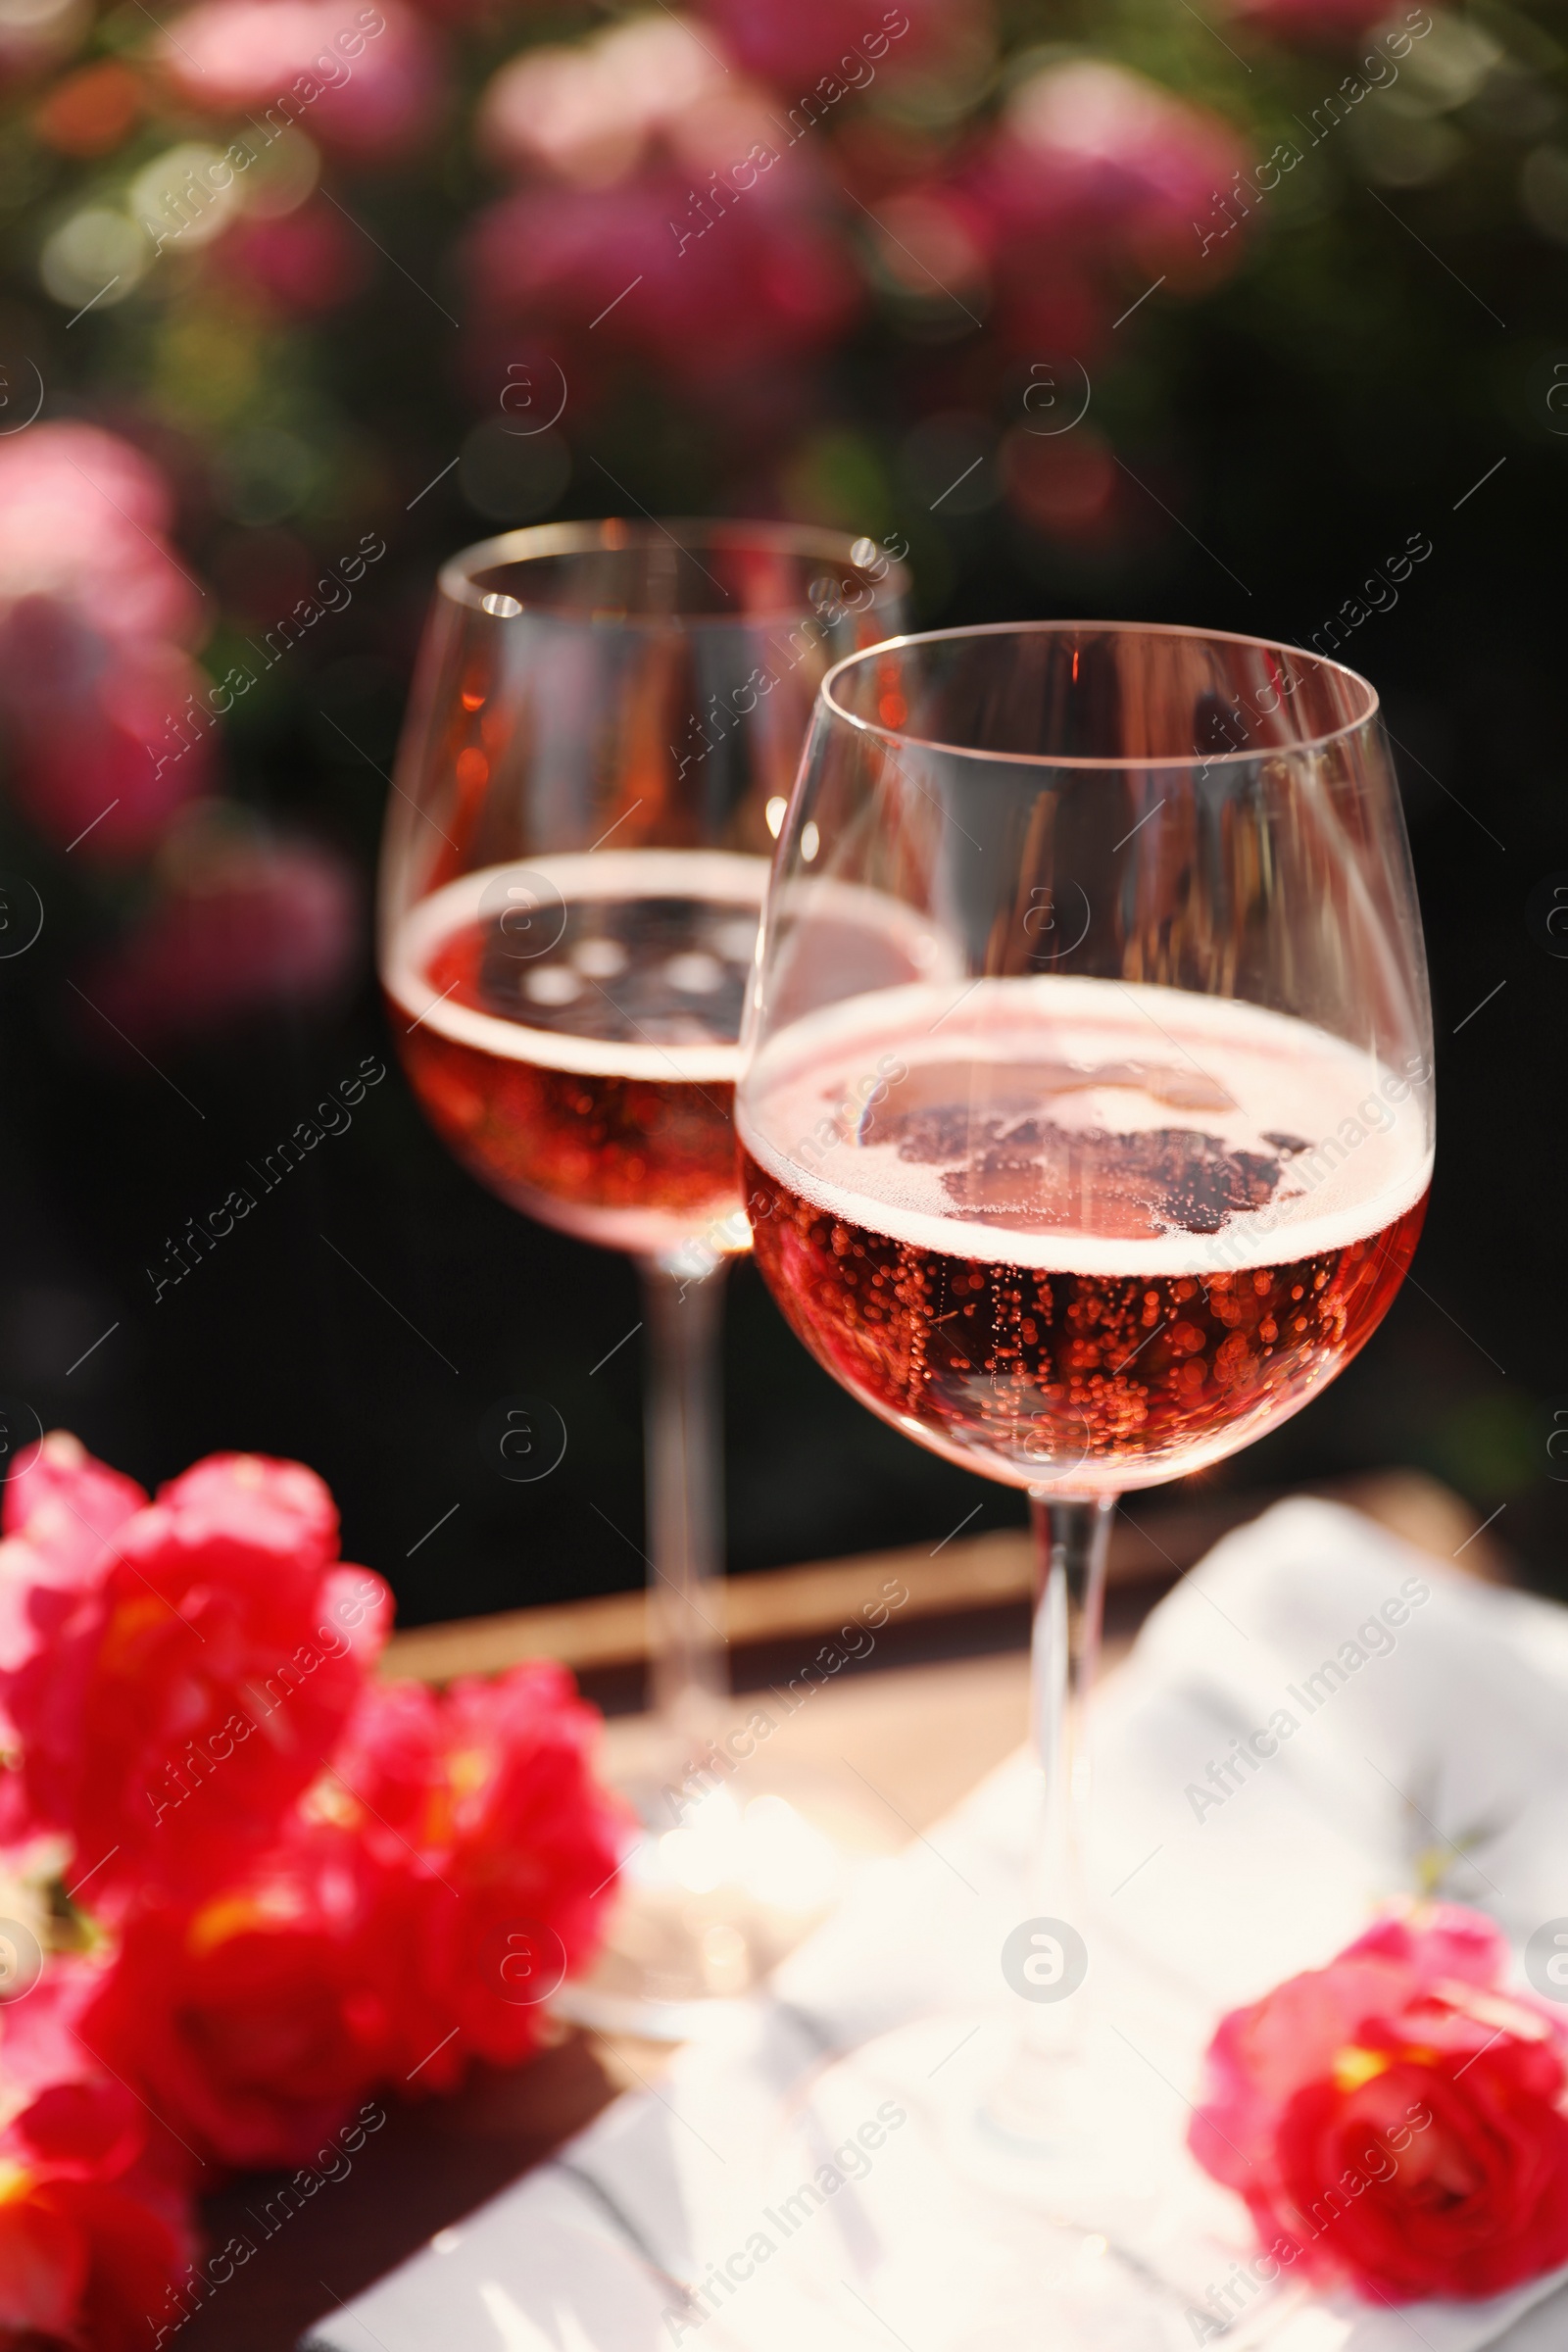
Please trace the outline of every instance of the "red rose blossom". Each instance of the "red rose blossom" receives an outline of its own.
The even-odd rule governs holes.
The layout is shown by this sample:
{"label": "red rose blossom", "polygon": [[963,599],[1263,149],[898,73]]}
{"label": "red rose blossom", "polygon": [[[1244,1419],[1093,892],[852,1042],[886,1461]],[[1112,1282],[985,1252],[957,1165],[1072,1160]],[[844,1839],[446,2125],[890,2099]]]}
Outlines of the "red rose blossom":
{"label": "red rose blossom", "polygon": [[126,1919],[120,1952],[80,2024],[82,2042],[137,2090],[161,2122],[152,2134],[165,2162],[219,2166],[313,2164],[344,2116],[378,2082],[417,2093],[452,2087],[475,2058],[514,2064],[539,2043],[544,1998],[596,1951],[626,1834],[620,1811],[590,1777],[590,1747],[600,1721],[560,1667],[530,1663],[492,1684],[466,1681],[441,1697],[414,1683],[367,1686],[346,1739],[274,1845],[246,1875],[197,1905],[142,1904]]}
{"label": "red rose blossom", "polygon": [[1206,2097],[1190,2131],[1191,2149],[1208,2172],[1245,2198],[1267,2252],[1320,2285],[1347,2284],[1374,2301],[1490,2297],[1568,2261],[1568,2024],[1531,1997],[1499,1990],[1509,1950],[1492,1922],[1456,1906],[1436,1905],[1383,1920],[1324,1968],[1299,1975],[1223,2020],[1208,2052]]}
{"label": "red rose blossom", "polygon": [[359,1835],[386,1866],[397,1926],[387,1948],[397,1964],[394,2003],[397,2072],[430,2090],[456,2082],[473,2057],[514,2064],[539,2041],[543,2002],[564,1975],[584,1967],[598,1949],[629,1830],[623,1810],[592,1778],[592,1753],[601,1722],[564,1668],[537,1660],[491,1682],[464,1678],[440,1697],[414,1684],[368,1687],[334,1764],[334,1780],[360,1810]]}
{"label": "red rose blossom", "polygon": [[0,2011],[0,2061],[7,2108],[23,2098],[0,2136],[0,2344],[61,2343],[87,2352],[118,2352],[147,2343],[147,2314],[162,2307],[189,2243],[178,2193],[146,2160],[146,2111],[127,2086],[93,2067],[74,2031],[79,2011],[102,1972],[75,1962],[62,1962],[39,1990]]}
{"label": "red rose blossom", "polygon": [[[149,1499],[138,1485],[88,1456],[78,1441],[66,1432],[52,1432],[36,1447],[24,1448],[0,1496],[0,1745],[19,1750],[22,1738],[5,1705],[10,1679],[50,1645],[74,1611],[109,1540],[121,1524]],[[0,1844],[20,1844],[38,1829],[19,1770],[0,1772]]]}
{"label": "red rose blossom", "polygon": [[119,1955],[79,2029],[86,2047],[139,2091],[158,2121],[151,2133],[162,2160],[206,2188],[223,2169],[311,2164],[362,2092],[391,2072],[392,2025],[387,1987],[391,1966],[377,1865],[359,1842],[331,1824],[295,1817],[285,1837],[249,1875],[191,1907],[143,1903],[126,1920]]}
{"label": "red rose blossom", "polygon": [[110,1519],[131,1496],[86,1456],[73,1470],[57,1454],[33,1502],[23,1480],[14,1509],[24,1528],[21,1545],[0,1548],[0,1629],[10,1628],[0,1658],[0,1702],[24,1752],[8,1802],[32,1828],[66,1831],[76,1848],[69,1882],[96,1907],[134,1888],[204,1889],[235,1874],[236,1858],[266,1842],[332,1747],[390,1622],[390,1599],[378,1577],[336,1564],[336,1513],[324,1486],[304,1466],[240,1455],[211,1457],[163,1489],[154,1504],[129,1508],[90,1556],[84,1544],[64,1586],[56,1573],[33,1576],[36,1515]]}
{"label": "red rose blossom", "polygon": [[[0,1593],[14,1595],[40,1582],[67,1587],[78,1584],[100,1557],[105,1544],[126,1518],[149,1501],[145,1491],[134,1481],[88,1455],[78,1440],[66,1431],[55,1431],[23,1451],[0,1495],[0,1531],[20,1550],[7,1556]],[[0,1666],[14,1662],[0,1646]]]}
{"label": "red rose blossom", "polygon": [[0,2162],[0,2341],[8,2345],[61,2344],[76,2352],[144,2352],[149,2342],[148,2315],[166,2308],[185,2251],[183,2232],[168,2212],[152,2207],[128,2185],[12,2172]]}
{"label": "red rose blossom", "polygon": [[74,1840],[65,1884],[104,1930],[87,1953],[50,1956],[37,1985],[0,2011],[0,2345],[31,2334],[76,2346],[119,2345],[123,2309],[152,2310],[175,2261],[179,2198],[215,2186],[226,2169],[290,2164],[330,2172],[344,2119],[375,2086],[450,2087],[476,2058],[514,2064],[538,2044],[548,1995],[596,1951],[630,1824],[591,1773],[599,1721],[563,1668],[539,1662],[437,1695],[420,1685],[367,1682],[390,1613],[380,1580],[337,1563],[337,1514],[324,1485],[301,1465],[239,1455],[209,1457],[149,1499],[59,1433],[24,1450],[5,1493],[0,1580],[0,1732],[20,1755],[7,1773],[0,1841]]}

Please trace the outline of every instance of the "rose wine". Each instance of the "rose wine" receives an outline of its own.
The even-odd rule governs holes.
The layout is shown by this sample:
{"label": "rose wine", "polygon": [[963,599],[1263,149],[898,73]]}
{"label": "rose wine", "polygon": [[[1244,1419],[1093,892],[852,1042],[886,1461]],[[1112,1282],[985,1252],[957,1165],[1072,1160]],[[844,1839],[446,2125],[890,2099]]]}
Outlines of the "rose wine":
{"label": "rose wine", "polygon": [[1433,1159],[1418,1067],[1397,1071],[1310,1024],[1244,1004],[1111,980],[1047,977],[886,990],[809,1014],[770,1038],[748,1075],[737,1116],[754,1247],[787,1317],[817,1358],[873,1409],[951,1458],[1021,1486],[1088,1494],[1163,1481],[1222,1457],[1296,1411],[1360,1348],[1382,1318],[1415,1250]]}
{"label": "rose wine", "polygon": [[434,1127],[470,1171],[514,1206],[583,1238],[639,1252],[660,1252],[699,1234],[720,1251],[746,1247],[731,1125],[739,1025],[768,869],[766,859],[716,852],[649,850],[556,857],[470,873],[417,904],[389,944],[384,976],[407,1074]]}

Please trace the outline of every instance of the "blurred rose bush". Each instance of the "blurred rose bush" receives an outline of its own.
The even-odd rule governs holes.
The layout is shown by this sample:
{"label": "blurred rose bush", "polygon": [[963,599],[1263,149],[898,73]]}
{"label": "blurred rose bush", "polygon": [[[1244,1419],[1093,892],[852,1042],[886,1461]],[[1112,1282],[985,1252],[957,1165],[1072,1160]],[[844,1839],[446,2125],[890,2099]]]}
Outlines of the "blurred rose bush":
{"label": "blurred rose bush", "polygon": [[33,827],[60,852],[111,869],[141,868],[141,906],[83,972],[93,1008],[135,1046],[187,1042],[252,1012],[330,1001],[346,980],[359,941],[359,879],[341,858],[308,838],[271,837],[254,828],[184,822],[215,780],[214,734],[190,719],[209,683],[193,655],[212,625],[201,616],[204,592],[172,551],[172,497],[163,471],[127,440],[86,423],[41,423],[0,442],[0,716],[9,737],[12,799]]}
{"label": "blurred rose bush", "polygon": [[357,161],[396,159],[422,142],[438,120],[443,100],[441,52],[427,26],[403,0],[203,0],[203,4],[175,20],[157,55],[172,90],[192,109],[208,117],[235,118],[240,140],[252,110],[262,110],[264,126],[284,127],[309,114],[310,135],[323,145]]}
{"label": "blurred rose bush", "polygon": [[[1343,289],[1441,343],[1424,231],[1373,199],[1441,187],[1442,232],[1526,243],[1568,243],[1562,54],[1526,24],[1363,0],[1233,0],[1221,27],[1194,10],[1085,16],[1059,0],[699,0],[602,17],[523,0],[197,0],[173,14],[34,0],[0,30],[0,96],[37,237],[15,241],[7,284],[17,335],[0,350],[0,709],[11,808],[82,893],[86,994],[142,1050],[189,1044],[279,1003],[329,1004],[359,956],[356,898],[303,803],[335,794],[325,832],[368,853],[373,824],[353,725],[330,732],[314,689],[323,668],[378,661],[401,681],[411,623],[436,557],[488,525],[627,505],[779,512],[909,538],[917,576],[950,578],[970,518],[992,504],[1028,576],[1082,560],[1130,566],[1183,521],[1194,334],[1181,322],[1225,293],[1234,344],[1302,380],[1374,364],[1365,339],[1345,357]],[[310,580],[370,522],[393,543],[353,620],[334,614],[244,700],[224,683],[302,610],[284,575]],[[209,819],[231,794],[267,801],[281,771],[301,818],[273,839]],[[1051,369],[1067,362],[1092,386],[1094,414],[1062,438]],[[25,421],[47,319],[44,415]],[[927,483],[923,448],[966,452]],[[1477,260],[1474,282],[1518,282]]]}
{"label": "blurred rose bush", "polygon": [[277,1006],[320,1005],[340,996],[350,978],[361,931],[360,880],[341,855],[315,841],[198,821],[173,831],[154,868],[152,895],[136,927],[86,965],[82,978],[92,1005],[80,1024],[97,1048],[111,1053],[91,1016],[97,1013],[133,1041],[149,1047],[184,1045]]}
{"label": "blurred rose bush", "polygon": [[175,807],[203,786],[204,755],[174,770],[159,764],[168,721],[202,679],[189,652],[202,638],[201,595],[171,549],[172,500],[161,471],[124,439],[87,424],[40,422],[0,442],[0,699],[13,735],[17,796],[38,829],[64,847],[97,818],[83,846],[90,858],[131,857],[155,846]]}
{"label": "blurred rose bush", "polygon": [[[324,1486],[304,1466],[247,1456],[212,1456],[151,1497],[57,1433],[7,1483],[0,1561],[0,1873],[53,1890],[54,1948],[0,1997],[0,2341],[139,2346],[192,2242],[189,2200],[234,2167],[308,2165],[375,2085],[451,2088],[476,2058],[514,2064],[538,2044],[544,1996],[596,1951],[625,1826],[591,1771],[597,1720],[563,1670],[543,1663],[434,1694],[420,1686],[371,1681],[392,1609],[380,1579],[338,1560],[336,1513]],[[42,1952],[19,1924],[14,1945]]]}

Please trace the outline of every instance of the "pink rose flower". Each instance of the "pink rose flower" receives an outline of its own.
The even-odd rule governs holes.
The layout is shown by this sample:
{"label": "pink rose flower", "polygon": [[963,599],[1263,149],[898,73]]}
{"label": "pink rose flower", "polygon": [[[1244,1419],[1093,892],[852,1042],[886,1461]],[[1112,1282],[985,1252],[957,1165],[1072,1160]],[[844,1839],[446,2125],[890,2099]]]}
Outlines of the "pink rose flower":
{"label": "pink rose flower", "polygon": [[[325,846],[304,839],[227,839],[217,834],[172,861],[177,868],[136,927],[88,969],[81,982],[88,999],[127,1037],[156,1053],[161,1045],[178,1047],[283,1004],[310,1006],[332,1001],[351,976],[360,934],[360,881],[344,859]],[[83,1007],[82,1028],[105,1053],[117,1051],[112,1034]]]}
{"label": "pink rose flower", "polygon": [[[21,1732],[4,1707],[7,1681],[53,1643],[74,1612],[114,1531],[149,1499],[139,1485],[91,1458],[74,1436],[57,1430],[23,1458],[0,1494],[0,1745],[20,1749]],[[0,1772],[0,1845],[20,1843],[35,1832],[19,1771]]]}
{"label": "pink rose flower", "polygon": [[[0,1546],[6,1644],[0,1669],[0,1702],[23,1748],[7,1796],[11,1823],[69,1834],[75,1853],[67,1879],[96,1907],[122,1904],[130,1890],[203,1888],[234,1874],[236,1858],[263,1845],[331,1749],[390,1623],[390,1600],[379,1578],[337,1564],[336,1513],[324,1486],[304,1466],[240,1455],[212,1457],[164,1488],[152,1505],[108,1488],[99,1464],[64,1464],[56,1454],[42,1506],[20,1485],[20,1543]],[[96,1525],[100,1547],[74,1553],[68,1571],[32,1540],[40,1509],[55,1510]]]}
{"label": "pink rose flower", "polygon": [[[968,0],[959,8],[951,0],[904,0],[903,6],[866,10],[863,19],[846,12],[842,0],[705,0],[704,14],[730,53],[748,70],[775,83],[790,98],[804,95],[848,59],[844,78],[859,81],[898,73],[906,60],[930,64],[930,51],[953,25],[967,16],[989,13]],[[879,59],[863,48],[867,34],[879,38],[888,37]]]}
{"label": "pink rose flower", "polygon": [[[0,1527],[7,1542],[0,1551],[0,1608],[49,1584],[75,1589],[97,1561],[107,1539],[149,1498],[137,1483],[93,1458],[71,1433],[56,1430],[24,1452],[0,1493]],[[18,1662],[0,1622],[0,1670]]]}
{"label": "pink rose flower", "polygon": [[160,470],[128,442],[84,423],[39,424],[0,442],[0,706],[14,749],[12,794],[37,830],[64,847],[83,834],[81,857],[100,859],[143,853],[159,840],[174,808],[203,786],[208,756],[205,745],[179,768],[159,760],[169,724],[202,681],[184,647],[202,633],[202,598],[168,545],[172,500]]}
{"label": "pink rose flower", "polygon": [[170,759],[170,727],[208,681],[181,647],[155,639],[122,644],[101,638],[74,608],[34,597],[15,606],[0,631],[0,647],[12,666],[4,692],[16,760],[11,796],[38,832],[59,846],[78,846],[81,858],[96,862],[145,856],[156,848],[177,810],[207,785],[212,767],[212,740],[203,737],[179,761]]}
{"label": "pink rose flower", "polygon": [[1205,258],[1194,221],[1225,226],[1214,201],[1248,161],[1248,150],[1228,124],[1137,73],[1108,61],[1080,59],[1044,68],[1021,82],[1007,99],[998,130],[959,173],[960,185],[989,220],[1003,331],[1015,348],[1047,346],[1084,354],[1104,333],[1114,313],[1102,290],[1108,277],[1120,289],[1130,269],[1191,289],[1203,269],[1215,282],[1239,254],[1241,237],[1214,243]]}
{"label": "pink rose flower", "polygon": [[469,269],[486,315],[476,374],[505,348],[515,359],[519,341],[564,366],[575,397],[590,397],[616,358],[638,360],[717,408],[745,376],[748,416],[755,430],[760,398],[779,416],[781,377],[845,329],[862,298],[817,138],[807,143],[811,118],[783,122],[773,94],[727,67],[710,34],[669,16],[634,18],[574,46],[529,49],[499,71],[480,103],[477,136],[494,161],[532,184],[477,217],[468,240]]}
{"label": "pink rose flower", "polygon": [[1019,221],[1071,220],[1121,239],[1144,232],[1167,238],[1177,226],[1191,238],[1191,220],[1247,159],[1247,150],[1228,124],[1139,74],[1107,61],[1083,59],[1045,68],[1020,83],[1006,102],[1003,120],[1005,147],[999,161],[999,192],[1015,207]]}
{"label": "pink rose flower", "polygon": [[102,638],[134,642],[160,638],[192,643],[203,626],[202,599],[167,545],[172,521],[172,496],[163,474],[138,449],[115,434],[80,422],[41,422],[0,440],[0,632],[20,600],[46,596],[74,610]]}
{"label": "pink rose flower", "polygon": [[[642,162],[654,138],[670,131],[691,107],[719,96],[733,78],[721,58],[679,17],[645,14],[632,18],[586,42],[525,49],[497,72],[480,101],[475,127],[481,149],[507,169],[543,171],[585,185],[610,183]],[[748,138],[735,149],[737,157],[747,152]]]}
{"label": "pink rose flower", "polygon": [[1508,1945],[1490,1920],[1456,1906],[1438,1904],[1383,1920],[1323,1969],[1303,1973],[1222,2021],[1208,2053],[1205,2097],[1189,2133],[1193,2153],[1208,2172],[1244,2198],[1271,2259],[1321,2285],[1348,2285],[1372,2300],[1396,2303],[1432,2296],[1485,2298],[1568,2261],[1568,2023],[1532,1997],[1501,1990]]}
{"label": "pink rose flower", "polygon": [[615,352],[651,364],[693,395],[718,405],[731,385],[814,353],[842,333],[859,306],[860,290],[839,239],[818,216],[810,191],[781,161],[715,217],[693,207],[694,179],[668,167],[603,188],[541,186],[519,192],[478,216],[469,243],[470,270],[494,321],[549,342],[569,337],[585,373]]}
{"label": "pink rose flower", "polygon": [[966,190],[932,179],[917,180],[877,193],[870,203],[875,220],[861,222],[873,241],[880,275],[906,293],[928,303],[963,299],[977,309],[989,299],[990,267],[996,243],[990,219]]}
{"label": "pink rose flower", "polygon": [[[382,161],[403,155],[422,142],[438,122],[445,99],[440,51],[427,25],[404,0],[205,0],[172,23],[159,53],[163,74],[188,106],[209,117],[261,115],[277,136],[296,120],[319,145],[359,161]],[[234,135],[254,150],[260,135],[241,121]]]}

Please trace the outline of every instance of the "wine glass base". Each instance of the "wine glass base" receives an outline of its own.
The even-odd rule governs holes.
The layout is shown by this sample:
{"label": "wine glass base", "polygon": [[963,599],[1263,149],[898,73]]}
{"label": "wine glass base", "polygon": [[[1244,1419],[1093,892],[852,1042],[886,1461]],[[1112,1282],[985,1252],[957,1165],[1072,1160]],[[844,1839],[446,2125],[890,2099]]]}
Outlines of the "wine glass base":
{"label": "wine glass base", "polygon": [[[809,2086],[774,2153],[762,2205],[789,2228],[789,2275],[805,2306],[830,2307],[869,2343],[895,2335],[929,2352],[1171,2352],[1192,2342],[1189,2299],[1159,2256],[1173,2154],[1155,2082],[1152,2102],[1092,2032],[1085,2057],[1019,2068],[1017,2021],[998,2014],[977,2025],[973,2015],[942,2014],[883,2036],[826,2068]],[[808,2181],[828,2182],[824,2162],[845,2176],[844,2189],[802,2219]],[[1054,2103],[1030,2116],[1024,2100],[1054,2085]]]}
{"label": "wine glass base", "polygon": [[551,2005],[556,2013],[571,2023],[602,2035],[676,2045],[699,2041],[714,2031],[733,2001],[720,1995],[684,2000],[660,1998],[643,1987],[620,1993],[600,1982],[597,1971],[587,1979],[564,1986]]}
{"label": "wine glass base", "polygon": [[597,2031],[671,2042],[696,2039],[752,1988],[805,1932],[793,1920],[755,1900],[744,1885],[721,1882],[696,1892],[662,1872],[656,1839],[643,1838],[628,1861],[625,1886],[606,1942],[592,1971],[583,1979],[562,1986],[553,2004],[559,2014]]}
{"label": "wine glass base", "polygon": [[735,2000],[754,1990],[829,1912],[858,1863],[892,1848],[885,1831],[832,1776],[792,1771],[780,1760],[761,1788],[751,1778],[716,1788],[684,1810],[678,1828],[660,1828],[655,1806],[641,1808],[646,1826],[623,1866],[619,1900],[600,1961],[585,1979],[562,1987],[553,2004],[560,2014],[595,2030],[673,2042],[698,2037]]}
{"label": "wine glass base", "polygon": [[1169,2134],[1152,2134],[1148,2086],[1130,2078],[1115,2036],[1089,2029],[1082,2049],[1058,2054],[1030,2049],[1021,2042],[1017,2021],[999,2013],[983,2021],[956,2012],[922,2020],[867,2044],[822,2077],[815,2097],[838,2098],[829,2076],[842,2073],[845,2088],[875,2082],[907,2111],[944,2175],[987,2200],[1004,2199],[1069,2230],[1094,2232],[1142,2224],[1158,2196],[1154,2150]]}

